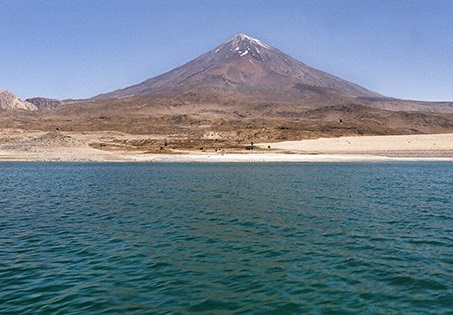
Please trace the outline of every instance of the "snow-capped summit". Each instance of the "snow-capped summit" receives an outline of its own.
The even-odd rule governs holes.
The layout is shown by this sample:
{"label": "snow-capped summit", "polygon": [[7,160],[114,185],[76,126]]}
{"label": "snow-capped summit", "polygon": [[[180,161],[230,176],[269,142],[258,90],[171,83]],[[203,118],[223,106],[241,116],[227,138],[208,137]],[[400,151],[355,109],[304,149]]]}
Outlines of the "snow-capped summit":
{"label": "snow-capped summit", "polygon": [[297,100],[309,94],[339,94],[351,97],[375,97],[380,95],[364,88],[308,66],[296,60],[262,41],[242,33],[238,33],[210,51],[187,63],[168,72],[133,86],[97,96],[97,98],[119,98],[131,96],[137,97],[154,95],[173,96],[190,92],[205,91],[212,93],[219,93],[238,94],[261,99],[288,100]]}
{"label": "snow-capped summit", "polygon": [[229,40],[235,43],[242,42],[250,43],[252,45],[257,45],[267,49],[272,49],[272,47],[264,43],[259,40],[247,35],[242,33],[238,33]]}
{"label": "snow-capped summit", "polygon": [[229,59],[237,57],[244,57],[248,55],[259,61],[264,61],[265,59],[262,53],[266,50],[272,50],[272,47],[256,39],[244,34],[240,33],[234,36],[214,49],[214,53],[219,53],[219,55],[226,59]]}
{"label": "snow-capped summit", "polygon": [[254,58],[259,61],[264,61],[264,57],[261,53],[265,50],[272,50],[272,47],[264,43],[257,39],[251,37],[240,32],[228,40],[224,43],[215,48],[215,52],[223,54],[226,59],[236,56],[243,57],[249,54]]}

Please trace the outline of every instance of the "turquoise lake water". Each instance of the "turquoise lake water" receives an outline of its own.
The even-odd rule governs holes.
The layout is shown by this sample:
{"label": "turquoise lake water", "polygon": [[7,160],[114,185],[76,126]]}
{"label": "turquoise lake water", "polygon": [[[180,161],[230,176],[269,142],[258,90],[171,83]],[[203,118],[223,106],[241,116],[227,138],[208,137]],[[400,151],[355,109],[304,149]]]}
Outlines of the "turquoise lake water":
{"label": "turquoise lake water", "polygon": [[222,164],[0,163],[0,314],[453,314],[453,163],[440,163]]}

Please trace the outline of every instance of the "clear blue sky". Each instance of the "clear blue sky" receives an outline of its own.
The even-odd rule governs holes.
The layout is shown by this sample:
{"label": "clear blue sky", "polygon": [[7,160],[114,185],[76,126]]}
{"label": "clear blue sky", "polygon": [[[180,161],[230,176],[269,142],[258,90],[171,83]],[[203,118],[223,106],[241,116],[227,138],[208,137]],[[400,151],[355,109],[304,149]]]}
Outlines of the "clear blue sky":
{"label": "clear blue sky", "polygon": [[425,100],[453,100],[453,1],[447,0],[249,0],[0,0],[0,90],[9,90],[23,99],[35,96],[59,98],[85,98],[134,84],[175,68],[211,49],[240,31],[263,41],[313,67],[325,71],[385,95],[399,98]]}

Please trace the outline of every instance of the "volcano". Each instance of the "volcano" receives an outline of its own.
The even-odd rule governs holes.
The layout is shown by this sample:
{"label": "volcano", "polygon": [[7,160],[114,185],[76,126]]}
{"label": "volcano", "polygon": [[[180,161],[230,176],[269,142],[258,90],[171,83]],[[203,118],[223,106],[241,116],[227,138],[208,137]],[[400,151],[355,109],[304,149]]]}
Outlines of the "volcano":
{"label": "volcano", "polygon": [[96,96],[95,99],[106,99],[132,97],[165,96],[175,96],[187,93],[197,93],[204,92],[220,94],[239,95],[259,99],[263,99],[275,101],[294,101],[314,95],[341,95],[349,97],[382,97],[382,95],[368,90],[362,87],[306,65],[275,48],[259,40],[244,34],[238,34],[213,49],[191,61],[166,73],[132,86]]}

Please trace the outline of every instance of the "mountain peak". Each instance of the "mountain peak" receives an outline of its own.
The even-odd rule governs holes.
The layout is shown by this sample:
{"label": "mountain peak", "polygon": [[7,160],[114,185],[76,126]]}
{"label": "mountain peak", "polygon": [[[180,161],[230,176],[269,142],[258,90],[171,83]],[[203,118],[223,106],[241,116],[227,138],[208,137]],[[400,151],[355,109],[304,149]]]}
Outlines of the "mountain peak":
{"label": "mountain peak", "polygon": [[253,37],[251,37],[246,34],[242,33],[238,33],[234,35],[233,38],[247,39],[251,39]]}
{"label": "mountain peak", "polygon": [[274,50],[271,46],[259,40],[248,35],[242,33],[238,33],[214,49],[214,52],[222,59],[231,61],[232,60],[242,59],[244,57],[248,58],[252,58],[258,61],[262,62],[266,60],[267,52],[270,52]]}
{"label": "mountain peak", "polygon": [[269,45],[261,41],[246,34],[242,33],[238,33],[228,40],[227,43],[240,46],[259,46],[266,49],[271,49],[273,48]]}

